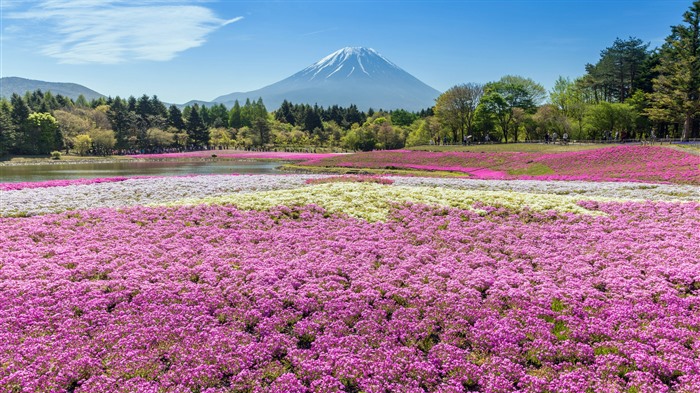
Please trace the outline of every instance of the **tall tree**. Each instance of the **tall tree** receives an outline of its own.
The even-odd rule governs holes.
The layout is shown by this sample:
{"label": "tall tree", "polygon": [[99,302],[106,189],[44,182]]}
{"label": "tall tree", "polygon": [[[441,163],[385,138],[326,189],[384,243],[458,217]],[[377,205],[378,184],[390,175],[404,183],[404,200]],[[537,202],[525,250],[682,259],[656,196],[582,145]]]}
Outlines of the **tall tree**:
{"label": "tall tree", "polygon": [[636,89],[643,87],[646,65],[651,54],[648,49],[649,45],[638,38],[630,37],[626,40],[617,38],[612,45],[601,52],[599,61],[595,64],[586,64],[586,75],[581,79],[581,84],[592,91],[596,103],[600,101],[623,102],[634,93]]}
{"label": "tall tree", "polygon": [[28,123],[28,118],[31,112],[30,108],[22,97],[15,93],[13,93],[11,97],[11,105],[12,109],[11,114],[11,120],[15,130],[16,139],[15,144],[16,153],[25,153],[30,148],[34,142],[29,134]]}
{"label": "tall tree", "polygon": [[488,83],[484,88],[485,93],[482,101],[487,112],[494,116],[501,129],[503,137],[507,144],[509,133],[513,132],[514,142],[518,142],[518,132],[517,127],[511,127],[515,120],[514,108],[519,108],[528,113],[534,113],[537,107],[543,102],[546,95],[546,90],[542,86],[531,79],[518,76],[507,75],[503,77],[498,81]]}
{"label": "tall tree", "polygon": [[168,125],[180,131],[185,130],[185,125],[182,113],[178,107],[174,105],[171,105],[168,110]]}
{"label": "tall tree", "polygon": [[15,126],[12,121],[10,104],[3,98],[0,102],[0,156],[8,153],[13,148],[15,137]]}
{"label": "tall tree", "polygon": [[235,100],[234,104],[232,108],[229,112],[229,127],[236,129],[240,129],[243,125],[241,115],[241,107],[238,100]]}
{"label": "tall tree", "polygon": [[129,139],[130,121],[129,112],[125,102],[118,95],[113,101],[107,113],[107,116],[110,122],[116,138],[116,147],[120,149],[127,149],[129,144],[128,137]]}
{"label": "tall tree", "polygon": [[455,86],[449,89],[438,97],[435,107],[435,114],[442,125],[452,130],[453,141],[458,141],[457,135],[460,134],[459,141],[463,141],[465,136],[465,130],[469,135],[473,134],[475,113],[478,106],[484,93],[484,86],[476,83],[469,83]]}
{"label": "tall tree", "polygon": [[290,124],[293,126],[297,123],[292,112],[292,106],[288,100],[284,99],[280,107],[275,113],[275,119],[280,122]]}
{"label": "tall tree", "polygon": [[28,124],[27,130],[29,139],[32,143],[27,145],[25,152],[31,154],[48,154],[53,150],[58,150],[62,148],[62,144],[63,138],[61,134],[60,129],[56,120],[51,114],[36,112],[29,115],[27,122]]}
{"label": "tall tree", "polygon": [[210,139],[209,132],[204,123],[200,115],[200,110],[198,105],[194,104],[188,114],[186,128],[190,143],[197,148],[201,148],[207,145]]}
{"label": "tall tree", "polygon": [[650,106],[646,112],[652,120],[669,122],[674,123],[679,122],[683,123],[681,138],[685,140],[691,135],[694,120],[700,110],[700,1],[695,1],[683,16],[684,24],[673,26],[671,35],[667,37],[665,43],[661,49],[660,65],[656,68],[659,74],[653,81],[654,90],[650,95]]}

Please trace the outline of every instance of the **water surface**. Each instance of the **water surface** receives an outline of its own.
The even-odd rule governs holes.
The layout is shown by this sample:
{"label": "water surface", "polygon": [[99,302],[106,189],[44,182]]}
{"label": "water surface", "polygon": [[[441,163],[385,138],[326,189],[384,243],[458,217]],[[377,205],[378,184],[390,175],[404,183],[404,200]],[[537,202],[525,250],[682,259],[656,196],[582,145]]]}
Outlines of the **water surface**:
{"label": "water surface", "polygon": [[279,174],[282,162],[272,161],[215,161],[153,161],[141,162],[125,161],[101,163],[50,164],[7,166],[0,166],[0,183],[41,181],[50,180],[87,178],[121,177],[142,176],[173,176],[195,174],[229,174],[233,173],[248,174]]}

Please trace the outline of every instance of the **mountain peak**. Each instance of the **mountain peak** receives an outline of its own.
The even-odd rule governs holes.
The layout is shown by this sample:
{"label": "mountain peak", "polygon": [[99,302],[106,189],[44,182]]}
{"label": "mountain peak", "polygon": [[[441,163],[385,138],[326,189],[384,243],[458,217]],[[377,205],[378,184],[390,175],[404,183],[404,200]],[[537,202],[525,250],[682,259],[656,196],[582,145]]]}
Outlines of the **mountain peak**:
{"label": "mountain peak", "polygon": [[373,108],[419,110],[432,106],[439,92],[408,73],[373,49],[364,47],[345,47],[334,52],[287,78],[276,83],[251,92],[243,93],[233,93],[217,98],[213,101],[231,105],[236,100],[242,101],[248,98],[262,97],[266,105],[276,109],[284,99],[296,103],[318,104],[324,106],[336,105],[347,106],[354,104],[363,109]]}
{"label": "mountain peak", "polygon": [[327,79],[331,78],[335,79],[356,78],[371,78],[376,75],[401,69],[372,48],[358,47],[345,47],[334,52],[318,61],[297,74],[300,77],[305,77],[310,80]]}

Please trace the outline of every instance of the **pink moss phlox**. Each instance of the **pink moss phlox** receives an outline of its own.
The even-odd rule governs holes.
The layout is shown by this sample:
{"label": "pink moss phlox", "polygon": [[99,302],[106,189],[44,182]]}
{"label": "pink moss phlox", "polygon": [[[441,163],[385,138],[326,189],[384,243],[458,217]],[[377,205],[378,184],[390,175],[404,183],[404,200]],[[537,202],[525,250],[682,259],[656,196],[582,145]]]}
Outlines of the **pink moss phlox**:
{"label": "pink moss phlox", "polygon": [[241,211],[229,206],[106,209],[0,220],[0,391],[195,391],[324,392],[328,391],[477,392],[694,392],[699,388],[700,272],[700,203],[614,203],[584,202],[584,207],[605,212],[605,217],[487,207],[486,213],[415,205],[396,205],[387,222],[371,223],[341,215],[330,215],[320,207],[278,207],[268,211]]}
{"label": "pink moss phlox", "polygon": [[336,153],[311,153],[289,152],[264,152],[242,151],[233,151],[229,150],[225,151],[213,150],[201,151],[178,153],[146,154],[132,155],[129,157],[140,159],[167,159],[190,158],[211,158],[213,154],[220,158],[241,159],[267,159],[291,161],[299,161],[316,160],[333,157],[339,155]]}
{"label": "pink moss phlox", "polygon": [[[443,170],[467,173],[473,178],[494,179],[527,179],[605,181],[628,181],[700,184],[700,157],[687,153],[659,146],[635,146],[631,145],[562,153],[484,152],[435,152],[413,151],[382,151],[332,157],[303,163],[303,165],[320,166],[333,166],[390,169],[403,168],[429,170]],[[551,173],[540,175],[528,175],[527,172],[537,164]]]}
{"label": "pink moss phlox", "polygon": [[0,183],[0,190],[6,191],[15,190],[38,188],[61,187],[72,185],[82,185],[104,183],[115,182],[119,182],[130,179],[127,177],[112,177],[108,178],[85,178],[61,180],[52,180],[36,182]]}

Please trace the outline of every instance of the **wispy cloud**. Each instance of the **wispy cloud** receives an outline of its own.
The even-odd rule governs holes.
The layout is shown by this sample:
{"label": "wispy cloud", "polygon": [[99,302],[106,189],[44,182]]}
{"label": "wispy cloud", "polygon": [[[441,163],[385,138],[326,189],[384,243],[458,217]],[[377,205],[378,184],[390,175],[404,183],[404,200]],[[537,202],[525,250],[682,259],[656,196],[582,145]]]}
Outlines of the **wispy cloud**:
{"label": "wispy cloud", "polygon": [[148,0],[43,0],[28,9],[7,14],[7,18],[34,22],[39,26],[45,26],[46,30],[44,35],[45,43],[40,49],[43,54],[57,59],[61,63],[92,63],[113,64],[136,60],[168,61],[182,51],[202,45],[206,40],[207,35],[224,26],[239,21],[242,17],[227,19],[218,18],[210,9],[203,6],[186,4],[182,1]]}
{"label": "wispy cloud", "polygon": [[330,28],[326,29],[314,31],[313,31],[301,34],[301,36],[308,36],[315,35],[328,32],[335,31],[338,29],[336,28]]}

